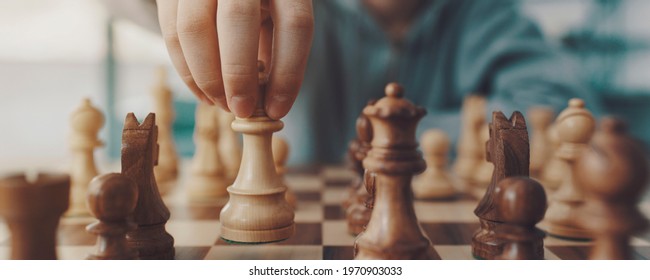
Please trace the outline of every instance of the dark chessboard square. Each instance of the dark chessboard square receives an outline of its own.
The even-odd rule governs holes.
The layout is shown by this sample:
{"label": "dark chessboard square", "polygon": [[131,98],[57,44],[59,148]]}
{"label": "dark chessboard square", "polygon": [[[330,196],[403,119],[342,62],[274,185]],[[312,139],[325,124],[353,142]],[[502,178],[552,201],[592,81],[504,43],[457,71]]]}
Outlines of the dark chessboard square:
{"label": "dark chessboard square", "polygon": [[321,166],[317,165],[299,165],[297,166],[291,166],[287,167],[286,174],[299,175],[310,175],[315,176],[319,174],[321,170]]}
{"label": "dark chessboard square", "polygon": [[421,226],[431,241],[435,245],[464,245],[471,244],[471,239],[474,233],[479,227],[479,223],[422,223]]}
{"label": "dark chessboard square", "polygon": [[295,195],[298,201],[305,202],[320,202],[321,200],[321,192],[317,191],[305,191],[303,192],[295,192]]}
{"label": "dark chessboard square", "polygon": [[323,260],[351,260],[354,258],[353,247],[354,246],[324,246],[323,249]]}
{"label": "dark chessboard square", "polygon": [[324,208],[324,216],[325,220],[337,220],[346,219],[346,215],[341,206],[335,205],[325,205]]}
{"label": "dark chessboard square", "polygon": [[207,254],[211,247],[175,247],[175,259],[178,260],[203,260]]}
{"label": "dark chessboard square", "polygon": [[57,245],[62,246],[90,246],[95,245],[98,236],[88,233],[86,230],[86,224],[60,224],[58,228],[57,235]]}
{"label": "dark chessboard square", "polygon": [[218,220],[223,206],[221,205],[208,205],[204,206],[200,205],[194,205],[196,206],[178,207],[171,206],[169,208],[171,215],[171,219],[178,220]]}
{"label": "dark chessboard square", "polygon": [[335,178],[324,178],[324,182],[326,187],[329,188],[345,188],[349,187],[353,183],[353,179],[347,178],[339,178],[333,177]]}
{"label": "dark chessboard square", "polygon": [[[561,259],[566,260],[584,260],[589,258],[589,254],[591,250],[592,246],[547,246],[546,248],[552,252]],[[632,246],[632,258],[635,260],[650,260],[650,246]]]}

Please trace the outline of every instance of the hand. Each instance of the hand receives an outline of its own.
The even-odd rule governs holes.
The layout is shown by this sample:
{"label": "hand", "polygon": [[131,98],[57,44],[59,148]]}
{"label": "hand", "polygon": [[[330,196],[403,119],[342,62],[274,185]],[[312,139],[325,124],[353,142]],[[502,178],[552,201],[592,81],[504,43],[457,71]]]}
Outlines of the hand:
{"label": "hand", "polygon": [[278,119],[286,115],[294,102],[302,82],[313,35],[313,9],[311,0],[157,0],[159,21],[164,39],[173,64],[183,80],[195,95],[201,100],[210,104],[218,103],[225,109],[230,109],[237,117],[249,117],[255,109],[258,79],[257,64],[258,59],[264,61],[270,70],[265,101],[265,109],[270,118]]}

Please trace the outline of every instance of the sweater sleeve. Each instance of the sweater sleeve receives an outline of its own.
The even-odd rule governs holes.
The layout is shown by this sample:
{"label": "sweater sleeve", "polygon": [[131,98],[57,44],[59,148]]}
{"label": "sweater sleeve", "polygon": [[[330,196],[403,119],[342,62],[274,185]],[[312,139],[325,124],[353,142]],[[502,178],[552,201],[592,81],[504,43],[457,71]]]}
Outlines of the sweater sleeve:
{"label": "sweater sleeve", "polygon": [[558,112],[564,108],[570,98],[576,97],[584,99],[591,110],[597,115],[601,112],[600,99],[592,92],[588,92],[584,78],[580,74],[575,60],[546,42],[538,27],[521,14],[515,1],[507,0],[495,0],[493,1],[464,1],[463,20],[459,27],[459,48],[456,59],[458,66],[456,75],[461,86],[468,92],[480,92],[490,95],[489,109],[497,109],[507,111],[518,110],[523,112],[533,105],[545,105],[553,108]]}

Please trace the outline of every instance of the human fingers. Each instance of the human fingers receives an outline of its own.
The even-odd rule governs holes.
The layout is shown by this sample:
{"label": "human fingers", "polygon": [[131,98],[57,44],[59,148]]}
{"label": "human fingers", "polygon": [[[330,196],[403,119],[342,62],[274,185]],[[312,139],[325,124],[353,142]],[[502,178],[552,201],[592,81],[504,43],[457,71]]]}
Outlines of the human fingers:
{"label": "human fingers", "polygon": [[260,0],[219,0],[217,12],[217,29],[221,61],[221,70],[228,106],[237,117],[247,117],[252,115],[256,105],[258,86],[258,78],[257,67],[260,26]]}
{"label": "human fingers", "polygon": [[195,96],[201,100],[209,104],[215,104],[205,96],[194,80],[185,60],[181,47],[177,31],[177,20],[178,0],[157,0],[158,16],[162,34],[171,60],[174,67],[184,82]]}
{"label": "human fingers", "polygon": [[312,0],[270,0],[270,11],[274,26],[272,61],[267,89],[265,105],[267,114],[272,118],[277,119],[281,118],[287,114],[297,97],[304,75],[313,37],[314,22]]}

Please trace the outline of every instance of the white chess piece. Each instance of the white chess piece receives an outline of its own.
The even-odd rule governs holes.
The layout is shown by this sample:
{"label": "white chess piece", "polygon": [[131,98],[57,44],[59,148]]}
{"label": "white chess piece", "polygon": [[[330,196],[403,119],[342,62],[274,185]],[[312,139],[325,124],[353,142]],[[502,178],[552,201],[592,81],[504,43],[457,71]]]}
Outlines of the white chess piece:
{"label": "white chess piece", "polygon": [[167,75],[166,71],[164,67],[160,67],[157,71],[157,77],[158,81],[153,89],[154,103],[158,132],[159,157],[158,164],[154,169],[156,179],[160,194],[164,195],[168,193],[176,182],[178,175],[178,156],[175,147],[172,128],[175,116],[172,93],[166,83]]}
{"label": "white chess piece", "polygon": [[263,64],[258,62],[259,77],[258,100],[257,108],[250,118],[238,118],[231,124],[234,131],[243,133],[243,149],[241,166],[237,177],[232,186],[228,187],[229,200],[220,213],[221,231],[221,237],[227,240],[246,243],[257,243],[281,241],[292,236],[294,232],[294,210],[287,202],[285,198],[286,187],[282,179],[276,172],[272,151],[272,135],[283,128],[283,121],[273,120],[266,115],[263,105],[263,94],[267,81]]}
{"label": "white chess piece", "polygon": [[72,155],[72,160],[70,174],[71,178],[70,195],[70,206],[65,215],[70,216],[90,215],[89,211],[86,206],[86,195],[89,183],[98,173],[94,159],[94,152],[95,148],[103,146],[103,143],[98,139],[97,135],[99,131],[103,126],[105,121],[102,112],[92,105],[89,99],[84,99],[80,107],[72,113],[70,121],[72,131],[71,131],[69,144]]}
{"label": "white chess piece", "polygon": [[455,196],[457,192],[450,179],[447,168],[448,155],[450,147],[450,141],[448,137],[442,130],[436,129],[432,129],[425,132],[422,136],[420,140],[424,158],[427,165],[426,171],[414,178],[412,186],[415,198],[420,199],[440,199],[449,198]]}
{"label": "white chess piece", "polygon": [[195,201],[214,201],[227,196],[226,189],[228,186],[224,176],[224,169],[218,151],[219,134],[218,119],[218,108],[203,103],[199,103],[196,110],[195,134],[194,139],[196,148],[191,167],[191,176],[187,182],[187,186],[190,200]]}

